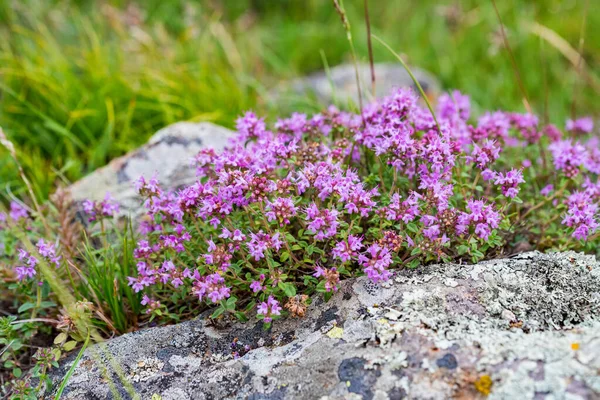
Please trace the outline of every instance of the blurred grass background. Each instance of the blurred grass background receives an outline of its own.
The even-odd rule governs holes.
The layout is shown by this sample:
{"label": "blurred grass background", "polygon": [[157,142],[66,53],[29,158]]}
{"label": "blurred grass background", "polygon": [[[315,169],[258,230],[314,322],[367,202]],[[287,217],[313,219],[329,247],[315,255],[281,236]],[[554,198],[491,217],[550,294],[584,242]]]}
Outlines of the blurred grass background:
{"label": "blurred grass background", "polygon": [[[350,61],[349,46],[339,18],[329,0],[229,0],[195,1],[173,0],[105,1],[0,0],[0,124],[15,145],[41,199],[48,196],[57,180],[69,183],[142,143],[159,128],[179,120],[206,120],[231,127],[240,113],[248,108],[269,116],[291,112],[283,105],[269,100],[267,91],[287,79],[323,69],[322,52],[330,66]],[[522,97],[500,34],[500,27],[491,0],[438,1],[428,0],[401,1],[369,0],[372,32],[383,38],[411,64],[433,72],[447,89],[456,88],[470,95],[476,111],[501,108],[524,112]],[[600,22],[600,2],[581,0],[502,0],[497,4],[533,109],[561,126],[571,113],[572,99],[576,95],[576,115],[598,114],[600,36],[595,32]],[[583,52],[589,77],[581,78],[570,61],[558,50],[556,37],[551,44],[531,32],[530,25],[539,22],[578,50],[583,21],[587,27]],[[366,32],[362,0],[345,0],[359,58],[367,60]],[[0,151],[0,181],[4,193],[20,193],[14,164]],[[374,61],[393,61],[391,54],[374,42]]]}

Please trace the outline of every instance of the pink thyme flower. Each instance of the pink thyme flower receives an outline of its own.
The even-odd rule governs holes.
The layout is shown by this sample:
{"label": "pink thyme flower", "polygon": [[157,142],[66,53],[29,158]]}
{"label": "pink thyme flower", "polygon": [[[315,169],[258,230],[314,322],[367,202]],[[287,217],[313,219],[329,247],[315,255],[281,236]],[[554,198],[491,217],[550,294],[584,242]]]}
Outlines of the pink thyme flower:
{"label": "pink thyme flower", "polygon": [[281,308],[278,301],[273,298],[273,296],[269,296],[267,302],[263,302],[257,306],[257,313],[262,316],[265,323],[269,323],[273,320],[273,316],[279,316],[280,314]]}
{"label": "pink thyme flower", "polygon": [[50,243],[46,243],[43,239],[39,239],[36,246],[40,255],[46,259],[46,260],[55,265],[57,269],[60,265],[61,256],[56,255],[56,249],[54,245]]}
{"label": "pink thyme flower", "polygon": [[15,271],[17,275],[17,279],[20,281],[33,278],[36,274],[36,269],[30,266],[21,266],[15,268]]}
{"label": "pink thyme flower", "polygon": [[281,247],[283,243],[280,239],[280,234],[277,232],[272,235],[266,234],[262,230],[257,233],[250,233],[250,240],[246,244],[250,254],[254,257],[256,261],[257,261],[265,257],[265,252],[269,249],[273,249],[278,251]]}
{"label": "pink thyme flower", "polygon": [[501,151],[501,147],[497,145],[496,141],[487,139],[485,139],[480,147],[479,145],[475,144],[473,145],[473,149],[470,155],[465,158],[468,163],[475,163],[480,169],[484,170],[496,160],[499,156]]}
{"label": "pink thyme flower", "polygon": [[85,200],[82,204],[84,213],[88,215],[88,221],[91,222],[97,221],[101,219],[114,217],[119,211],[119,204],[113,199],[111,195],[107,192],[103,200],[99,202],[94,201],[90,200]]}
{"label": "pink thyme flower", "polygon": [[251,282],[250,287],[252,289],[253,293],[256,293],[260,291],[265,289],[265,286],[264,288],[263,283],[265,279],[265,275],[263,274],[261,274],[259,278],[259,280],[255,280]]}
{"label": "pink thyme flower", "polygon": [[459,90],[455,90],[450,94],[443,94],[438,98],[437,115],[440,119],[452,120],[457,117],[465,121],[469,120],[470,112],[470,101],[469,96],[463,95]]}
{"label": "pink thyme flower", "polygon": [[581,143],[570,140],[562,140],[550,144],[549,149],[553,157],[556,170],[562,170],[567,177],[575,177],[579,172],[586,159],[586,149]]}
{"label": "pink thyme flower", "polygon": [[225,285],[225,279],[217,273],[216,273],[196,279],[193,284],[193,293],[198,296],[199,300],[201,301],[207,297],[212,303],[216,303],[230,296],[230,288]]}
{"label": "pink thyme flower", "polygon": [[335,267],[328,269],[321,266],[317,264],[315,267],[316,272],[312,275],[315,277],[323,277],[325,282],[324,286],[326,291],[329,292],[333,291],[337,291],[339,282],[339,273]]}
{"label": "pink thyme flower", "polygon": [[243,117],[239,118],[236,122],[236,128],[239,133],[239,141],[243,143],[248,140],[253,139],[264,139],[268,135],[264,121],[262,118],[258,118],[255,114],[251,112],[247,112]]}
{"label": "pink thyme flower", "polygon": [[337,243],[332,251],[332,255],[336,258],[340,259],[343,262],[349,261],[352,259],[356,259],[360,250],[364,247],[362,243],[362,238],[354,235],[349,235],[346,240],[342,240]]}
{"label": "pink thyme flower", "polygon": [[569,119],[566,121],[566,125],[565,129],[570,132],[583,134],[584,133],[591,133],[594,127],[594,120],[590,117],[585,117],[575,120]]}
{"label": "pink thyme flower", "polygon": [[545,197],[546,197],[551,193],[554,191],[554,185],[550,184],[541,189],[540,194]]}
{"label": "pink thyme flower", "polygon": [[597,215],[599,210],[598,204],[592,202],[592,200],[588,194],[584,192],[575,192],[568,197],[567,204],[568,208],[567,213],[562,222],[566,226],[574,228],[573,237],[579,240],[587,240],[588,237],[596,232],[600,226],[599,224]]}
{"label": "pink thyme flower", "polygon": [[9,215],[11,219],[15,221],[19,221],[28,217],[28,212],[26,208],[19,203],[15,201],[11,201]]}
{"label": "pink thyme flower", "polygon": [[552,124],[548,124],[544,129],[544,134],[549,138],[551,142],[555,142],[561,140],[562,136],[562,132],[554,125]]}
{"label": "pink thyme flower", "polygon": [[518,185],[525,182],[522,174],[522,170],[511,169],[511,170],[505,173],[500,172],[496,174],[495,179],[495,184],[501,185],[501,189],[503,194],[507,197],[513,198],[517,196],[519,192],[519,188]]}
{"label": "pink thyme flower", "polygon": [[392,258],[390,252],[387,248],[383,247],[376,243],[373,243],[367,250],[365,254],[360,254],[358,258],[358,263],[362,266],[365,273],[373,282],[387,281],[391,277],[391,273],[386,269],[392,264]]}
{"label": "pink thyme flower", "polygon": [[160,189],[159,184],[157,177],[157,173],[156,172],[148,182],[142,175],[134,181],[134,188],[141,196],[146,197],[153,197],[162,195],[162,190]]}
{"label": "pink thyme flower", "polygon": [[482,200],[471,199],[467,201],[467,208],[469,212],[461,212],[457,218],[456,231],[458,235],[465,235],[471,227],[475,234],[484,240],[488,239],[492,230],[498,228],[500,221],[500,214],[496,211],[494,209],[493,205],[488,205]]}
{"label": "pink thyme flower", "polygon": [[266,200],[266,215],[268,221],[278,221],[281,226],[286,225],[290,223],[290,218],[296,215],[297,210],[292,199],[288,198],[278,197],[272,201]]}
{"label": "pink thyme flower", "polygon": [[339,223],[337,219],[338,211],[334,209],[320,209],[314,202],[306,208],[306,220],[309,222],[307,230],[315,235],[315,239],[320,241],[332,237],[336,235]]}

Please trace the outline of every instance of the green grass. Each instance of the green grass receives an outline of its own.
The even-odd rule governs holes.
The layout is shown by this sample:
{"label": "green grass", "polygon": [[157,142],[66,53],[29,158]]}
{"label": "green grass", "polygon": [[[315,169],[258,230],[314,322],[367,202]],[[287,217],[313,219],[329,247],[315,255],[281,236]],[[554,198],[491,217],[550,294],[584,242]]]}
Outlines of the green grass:
{"label": "green grass", "polygon": [[[290,112],[289,104],[272,102],[265,93],[281,81],[323,68],[322,52],[330,65],[350,61],[349,46],[342,26],[330,0],[238,0],[194,2],[149,0],[137,2],[143,6],[125,1],[84,1],[0,0],[0,124],[19,149],[20,157],[41,199],[48,197],[57,181],[71,182],[146,141],[157,129],[180,120],[208,120],[231,127],[236,116],[250,108],[270,116]],[[498,22],[491,1],[421,1],[407,2],[370,0],[372,31],[390,45],[411,65],[423,67],[437,75],[445,88],[457,88],[471,95],[476,110],[503,108],[523,111],[522,96],[506,51],[502,48]],[[597,89],[583,79],[556,48],[530,32],[527,25],[537,21],[564,38],[577,49],[585,2],[506,0],[497,4],[529,98],[535,111],[560,124],[570,113],[574,92],[576,96],[576,114],[597,113],[600,55],[600,37],[593,32],[600,22],[600,3],[590,0],[583,53]],[[368,57],[362,0],[345,0],[358,55],[364,61]],[[0,183],[17,194],[20,189],[14,165],[0,153]],[[394,61],[393,55],[374,42],[375,61]],[[316,105],[306,104],[304,109],[314,109]]]}

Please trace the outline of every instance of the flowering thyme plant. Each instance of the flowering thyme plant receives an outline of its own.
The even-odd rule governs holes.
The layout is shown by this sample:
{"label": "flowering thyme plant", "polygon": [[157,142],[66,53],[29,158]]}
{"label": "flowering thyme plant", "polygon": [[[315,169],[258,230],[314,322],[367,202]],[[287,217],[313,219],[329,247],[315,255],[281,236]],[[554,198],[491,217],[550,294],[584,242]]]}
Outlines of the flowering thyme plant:
{"label": "flowering thyme plant", "polygon": [[442,261],[476,262],[521,248],[594,250],[598,235],[598,205],[600,201],[600,150],[591,119],[567,121],[565,133],[553,125],[543,125],[535,115],[495,111],[471,121],[469,98],[456,91],[438,98],[436,117],[420,105],[412,90],[402,89],[355,115],[332,108],[311,117],[297,113],[269,128],[264,120],[249,112],[237,121],[238,135],[220,155],[211,149],[202,150],[194,160],[198,181],[175,192],[164,191],[155,177],[140,177],[134,184],[144,202],[146,214],[138,229],[143,236],[134,252],[138,274],[127,279],[135,292],[143,292],[149,313],[165,307],[159,303],[174,291],[181,293],[180,299],[194,298],[209,305],[217,305],[215,317],[227,311],[244,320],[252,309],[267,324],[282,313],[282,304],[293,315],[299,307],[298,293],[324,292],[327,297],[337,290],[340,279],[365,273],[375,283],[389,280],[396,268],[416,267],[419,263]]}
{"label": "flowering thyme plant", "polygon": [[[63,190],[42,208],[15,201],[0,215],[0,292],[9,291],[11,316],[1,322],[0,343],[4,345],[0,375],[18,378],[24,369],[33,369],[31,352],[23,344],[40,335],[55,336],[55,350],[71,351],[83,338],[52,287],[65,286],[88,315],[92,324],[105,336],[127,332],[155,321],[166,323],[194,316],[213,307],[213,318],[234,316],[243,320],[255,316],[267,326],[285,313],[302,318],[315,291],[331,297],[343,278],[364,274],[376,284],[391,279],[395,270],[437,261],[472,262],[533,248],[543,251],[573,249],[599,253],[600,142],[590,118],[566,121],[565,129],[542,123],[533,115],[495,111],[471,118],[469,98],[457,92],[439,97],[435,118],[410,90],[402,89],[355,115],[332,108],[311,117],[298,113],[271,126],[250,112],[237,121],[238,134],[221,153],[205,148],[193,160],[198,180],[174,192],[164,191],[155,177],[140,177],[134,184],[147,212],[138,225],[138,234],[118,227],[119,206],[109,194],[102,201],[85,201],[78,217]],[[31,391],[27,378],[12,381],[13,394]],[[232,346],[234,356],[249,349]],[[78,220],[92,228],[87,232]]]}

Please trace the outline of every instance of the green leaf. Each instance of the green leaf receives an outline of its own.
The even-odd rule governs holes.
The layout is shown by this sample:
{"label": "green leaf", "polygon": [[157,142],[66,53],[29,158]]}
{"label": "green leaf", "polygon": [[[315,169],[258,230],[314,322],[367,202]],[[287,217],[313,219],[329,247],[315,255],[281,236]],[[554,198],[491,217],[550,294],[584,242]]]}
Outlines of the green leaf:
{"label": "green leaf", "polygon": [[212,313],[211,318],[215,319],[216,318],[217,318],[224,313],[225,309],[224,307],[220,306]]}
{"label": "green leaf", "polygon": [[69,341],[64,344],[63,349],[68,352],[72,350],[76,347],[77,343],[76,341]]}
{"label": "green leaf", "polygon": [[418,232],[418,228],[416,224],[411,222],[407,224],[407,229],[411,232],[416,233]]}
{"label": "green leaf", "polygon": [[21,369],[17,367],[18,368],[13,368],[12,373],[14,376],[14,377],[18,379],[19,378],[22,376],[22,371]]}
{"label": "green leaf", "polygon": [[35,307],[35,303],[29,302],[22,304],[18,309],[18,313],[21,313],[26,311]]}
{"label": "green leaf", "polygon": [[228,298],[224,305],[225,309],[228,310],[234,310],[236,305],[237,298],[233,296],[229,298]]}
{"label": "green leaf", "polygon": [[56,304],[54,302],[48,301],[43,301],[40,303],[40,307],[43,308],[57,307],[56,306]]}
{"label": "green leaf", "polygon": [[287,297],[292,297],[296,295],[296,290],[295,286],[291,283],[281,282],[279,282],[278,287],[285,293]]}
{"label": "green leaf", "polygon": [[286,251],[281,254],[280,259],[283,263],[284,262],[288,260],[290,256],[290,254]]}
{"label": "green leaf", "polygon": [[512,200],[512,202],[514,202],[518,204],[522,204],[523,202],[523,200],[518,197],[514,197]]}
{"label": "green leaf", "polygon": [[469,247],[465,245],[460,245],[457,247],[457,251],[459,255],[462,255],[468,252],[469,251]]}
{"label": "green leaf", "polygon": [[54,340],[54,344],[59,345],[63,343],[67,340],[68,337],[66,333],[62,332],[56,336]]}
{"label": "green leaf", "polygon": [[238,311],[234,313],[235,317],[239,320],[243,322],[246,322],[248,319],[244,313],[239,311]]}

